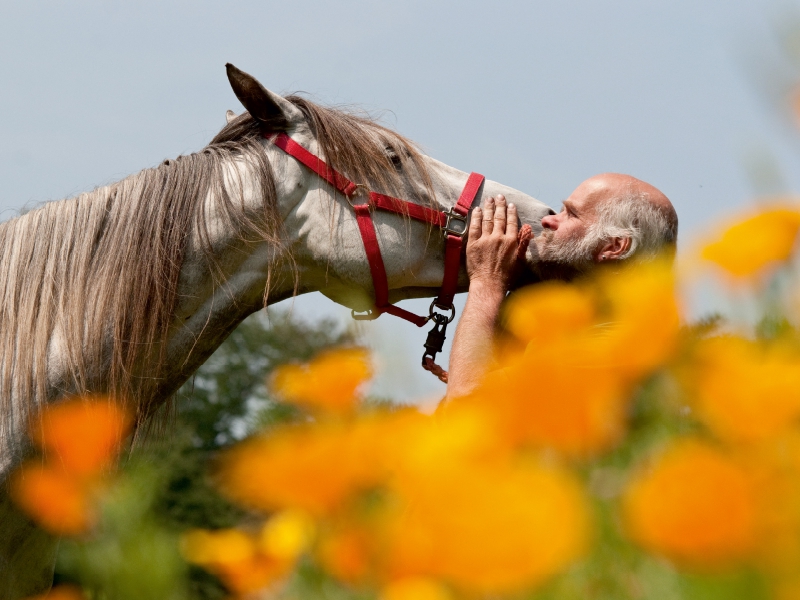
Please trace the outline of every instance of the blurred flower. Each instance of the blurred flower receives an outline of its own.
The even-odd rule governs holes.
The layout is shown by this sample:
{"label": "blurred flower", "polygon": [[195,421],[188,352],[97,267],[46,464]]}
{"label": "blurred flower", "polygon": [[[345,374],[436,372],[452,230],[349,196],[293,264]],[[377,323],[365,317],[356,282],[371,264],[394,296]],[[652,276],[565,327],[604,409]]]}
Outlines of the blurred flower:
{"label": "blurred flower", "polygon": [[376,532],[355,524],[338,522],[322,533],[316,552],[317,560],[326,571],[341,581],[352,584],[363,583],[371,573],[373,566],[374,543]]}
{"label": "blurred flower", "polygon": [[468,402],[487,409],[489,421],[494,420],[504,436],[515,442],[551,448],[570,456],[586,457],[611,448],[621,440],[626,430],[628,406],[633,388],[641,379],[666,362],[676,350],[680,324],[680,315],[674,289],[674,275],[666,263],[657,261],[621,270],[579,288],[556,284],[524,290],[508,302],[507,321],[512,333],[528,343],[524,351],[516,354],[505,349],[500,356],[501,368],[490,374]]}
{"label": "blurred flower", "polygon": [[702,251],[703,258],[716,264],[735,277],[747,277],[755,275],[768,266],[788,260],[794,249],[800,222],[800,210],[790,207],[777,207],[770,210],[765,210],[731,226],[716,240],[706,246]]}
{"label": "blurred flower", "polygon": [[563,337],[582,332],[594,323],[596,318],[594,300],[590,290],[564,283],[554,282],[546,282],[520,290],[510,295],[504,310],[506,328],[518,338],[526,342],[536,341],[540,343],[555,337]]}
{"label": "blurred flower", "polygon": [[681,325],[680,307],[676,297],[675,274],[669,261],[656,260],[649,263],[630,266],[617,273],[603,275],[598,283],[608,307],[603,315],[607,358],[608,364],[624,373],[634,380],[645,376],[668,361],[676,351]]}
{"label": "blurred flower", "polygon": [[716,435],[725,440],[742,443],[768,439],[795,425],[800,415],[800,357],[794,349],[787,344],[779,342],[769,344],[753,342],[739,337],[728,336],[703,339],[697,344],[692,365],[688,370],[687,387],[694,392],[697,415]]}
{"label": "blurred flower", "polygon": [[796,428],[779,436],[771,437],[760,444],[738,449],[737,457],[752,475],[759,503],[757,562],[763,571],[782,580],[795,578],[800,571],[800,431]]}
{"label": "blurred flower", "polygon": [[326,352],[318,356],[306,365],[285,365],[277,369],[272,379],[272,387],[274,392],[289,402],[303,406],[337,412],[351,410],[358,399],[357,390],[373,375],[367,350],[359,348],[346,348]]}
{"label": "blurred flower", "polygon": [[648,550],[661,554],[685,567],[708,569],[731,567],[750,557],[756,544],[757,502],[752,482],[745,470],[719,451],[699,441],[685,440],[672,446],[647,470],[642,472],[632,480],[623,498],[624,515],[630,537]]}
{"label": "blurred flower", "polygon": [[592,364],[584,348],[577,347],[570,356],[555,356],[546,352],[528,354],[517,364],[490,374],[478,390],[466,401],[477,407],[485,407],[487,425],[493,424],[510,443],[550,448],[572,457],[587,457],[609,449],[621,440],[626,430],[628,398],[626,382],[615,372],[603,365]]}
{"label": "blurred flower", "polygon": [[797,600],[800,596],[800,576],[796,576],[789,578],[780,578],[772,584],[772,597],[776,600]]}
{"label": "blurred flower", "polygon": [[32,461],[23,465],[11,476],[10,491],[13,501],[43,528],[51,533],[58,535],[76,535],[86,532],[92,523],[92,517],[89,488],[63,470]]}
{"label": "blurred flower", "polygon": [[223,492],[238,503],[268,512],[288,508],[298,508],[315,515],[324,514],[338,507],[354,493],[375,483],[377,476],[374,462],[368,454],[362,454],[349,429],[331,425],[288,428],[249,440],[227,452],[221,459],[217,473],[217,480]]}
{"label": "blurred flower", "polygon": [[77,586],[69,585],[68,584],[54,587],[48,592],[40,595],[29,597],[25,600],[86,600],[86,597],[83,593]]}
{"label": "blurred flower", "polygon": [[109,465],[116,456],[122,441],[127,434],[131,423],[130,415],[119,405],[109,400],[79,398],[46,407],[31,425],[31,435],[34,440],[44,451],[50,461],[58,461],[65,471],[78,476],[94,475]]}
{"label": "blurred flower", "polygon": [[439,582],[433,579],[418,577],[411,577],[393,581],[384,587],[379,596],[379,600],[451,600],[452,596],[447,588]]}
{"label": "blurred flower", "polygon": [[263,553],[272,556],[285,559],[294,560],[310,547],[316,526],[310,516],[302,511],[289,509],[276,514],[267,521],[262,528],[259,540],[259,546]]}
{"label": "blurred flower", "polygon": [[283,578],[290,572],[294,565],[294,560],[262,553],[254,537],[238,529],[225,529],[215,531],[193,530],[183,535],[181,542],[181,549],[186,560],[202,567],[219,577],[229,590],[240,596],[261,590]]}
{"label": "blurred flower", "polygon": [[395,491],[404,502],[390,506],[384,520],[385,536],[380,558],[389,579],[421,576],[442,578],[459,587],[485,593],[507,592],[533,585],[564,569],[585,551],[589,534],[589,514],[584,495],[575,480],[565,472],[529,465],[513,466],[503,462],[494,465],[454,464],[448,469],[419,470],[415,478],[408,474],[396,485]]}

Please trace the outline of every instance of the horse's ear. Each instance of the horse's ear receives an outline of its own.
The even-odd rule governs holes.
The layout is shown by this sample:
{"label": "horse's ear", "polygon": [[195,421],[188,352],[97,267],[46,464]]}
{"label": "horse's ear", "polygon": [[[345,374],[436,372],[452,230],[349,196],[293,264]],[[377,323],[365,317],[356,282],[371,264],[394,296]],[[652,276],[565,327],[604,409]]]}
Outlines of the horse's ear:
{"label": "horse's ear", "polygon": [[280,96],[271,92],[265,88],[253,77],[229,63],[226,65],[227,75],[233,90],[237,97],[251,115],[260,122],[270,131],[285,131],[304,117],[298,108]]}
{"label": "horse's ear", "polygon": [[226,122],[229,124],[235,119],[237,115],[231,110],[227,110],[226,113]]}

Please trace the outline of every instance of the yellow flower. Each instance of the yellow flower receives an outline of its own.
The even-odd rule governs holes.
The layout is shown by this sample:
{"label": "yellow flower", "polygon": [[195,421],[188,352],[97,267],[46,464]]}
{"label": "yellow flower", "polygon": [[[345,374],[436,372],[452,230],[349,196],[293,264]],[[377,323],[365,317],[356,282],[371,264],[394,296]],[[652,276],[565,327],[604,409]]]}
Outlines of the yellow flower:
{"label": "yellow flower", "polygon": [[184,556],[188,561],[203,566],[226,562],[237,563],[250,560],[256,554],[256,546],[251,537],[244,532],[236,529],[224,529],[213,531],[196,529],[190,531],[183,535],[181,542],[181,549]]}
{"label": "yellow flower", "polygon": [[294,560],[310,547],[316,526],[310,516],[304,511],[289,509],[276,514],[267,521],[262,528],[259,540],[259,547],[264,554],[290,560]]}
{"label": "yellow flower", "polygon": [[323,353],[306,365],[285,365],[276,370],[272,382],[274,392],[289,402],[312,408],[338,412],[351,410],[358,399],[358,389],[373,375],[367,351],[361,348],[346,348]]}
{"label": "yellow flower", "polygon": [[451,600],[452,596],[446,587],[438,581],[432,579],[420,577],[411,577],[393,581],[384,587],[380,593],[379,600]]}
{"label": "yellow flower", "polygon": [[647,550],[663,555],[681,566],[704,569],[713,569],[733,566],[750,557],[755,547],[757,526],[757,499],[751,480],[746,471],[719,451],[699,441],[688,440],[677,443],[666,451],[649,469],[638,474],[631,482],[623,498],[624,515],[630,536]]}
{"label": "yellow flower", "polygon": [[768,439],[794,426],[800,416],[800,358],[795,350],[784,343],[762,344],[735,337],[717,337],[703,340],[698,344],[693,365],[688,372],[688,386],[695,391],[695,403],[698,417],[720,438],[734,442],[751,442]]}
{"label": "yellow flower", "polygon": [[238,596],[243,596],[260,590],[287,576],[294,565],[294,560],[262,553],[255,539],[245,532],[235,529],[223,529],[218,531],[194,530],[185,533],[181,540],[181,550],[186,560],[204,568],[218,577],[228,589]]}
{"label": "yellow flower", "polygon": [[76,535],[86,532],[91,526],[93,519],[90,498],[90,490],[84,483],[62,470],[31,461],[18,469],[11,477],[10,486],[11,497],[20,507],[44,529],[56,535]]}
{"label": "yellow flower", "polygon": [[735,277],[748,277],[758,273],[768,266],[788,260],[794,249],[800,222],[800,211],[794,208],[778,207],[770,210],[765,210],[730,227],[716,240],[705,247],[702,251],[703,258],[716,264]]}
{"label": "yellow flower", "polygon": [[79,398],[46,407],[32,423],[31,428],[32,439],[44,450],[49,460],[58,462],[66,472],[82,477],[95,475],[107,467],[116,456],[122,441],[127,434],[132,421],[129,415],[120,405],[105,399],[83,399]]}

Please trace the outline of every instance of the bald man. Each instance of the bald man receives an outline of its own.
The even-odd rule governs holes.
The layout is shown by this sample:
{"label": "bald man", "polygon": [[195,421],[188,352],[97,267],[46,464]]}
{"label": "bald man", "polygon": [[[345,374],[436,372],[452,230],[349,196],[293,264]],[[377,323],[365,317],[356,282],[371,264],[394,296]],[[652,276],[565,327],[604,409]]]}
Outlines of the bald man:
{"label": "bald man", "polygon": [[489,367],[488,360],[492,350],[492,338],[503,299],[517,280],[520,263],[524,262],[542,280],[571,280],[604,265],[616,265],[635,260],[647,260],[662,254],[674,256],[677,240],[678,218],[673,206],[664,194],[651,185],[628,175],[605,173],[586,180],[564,201],[561,212],[542,218],[543,233],[532,240],[530,227],[526,225],[519,229],[516,209],[513,204],[507,206],[504,196],[488,199],[483,206],[473,211],[467,242],[467,270],[470,280],[468,299],[457,328],[451,353],[447,399],[465,395],[475,388]]}

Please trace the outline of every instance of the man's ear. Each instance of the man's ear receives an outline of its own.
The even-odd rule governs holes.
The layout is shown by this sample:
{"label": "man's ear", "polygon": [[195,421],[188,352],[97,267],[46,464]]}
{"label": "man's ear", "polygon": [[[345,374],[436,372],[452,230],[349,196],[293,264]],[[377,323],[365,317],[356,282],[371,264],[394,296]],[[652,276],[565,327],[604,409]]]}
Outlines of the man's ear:
{"label": "man's ear", "polygon": [[303,119],[303,114],[299,109],[282,97],[267,90],[253,77],[229,63],[226,66],[227,75],[232,88],[237,97],[251,115],[256,119],[270,132],[280,132],[285,131]]}
{"label": "man's ear", "polygon": [[603,262],[613,260],[619,260],[629,251],[631,244],[631,237],[613,237],[602,245],[599,250],[595,253],[595,262]]}

